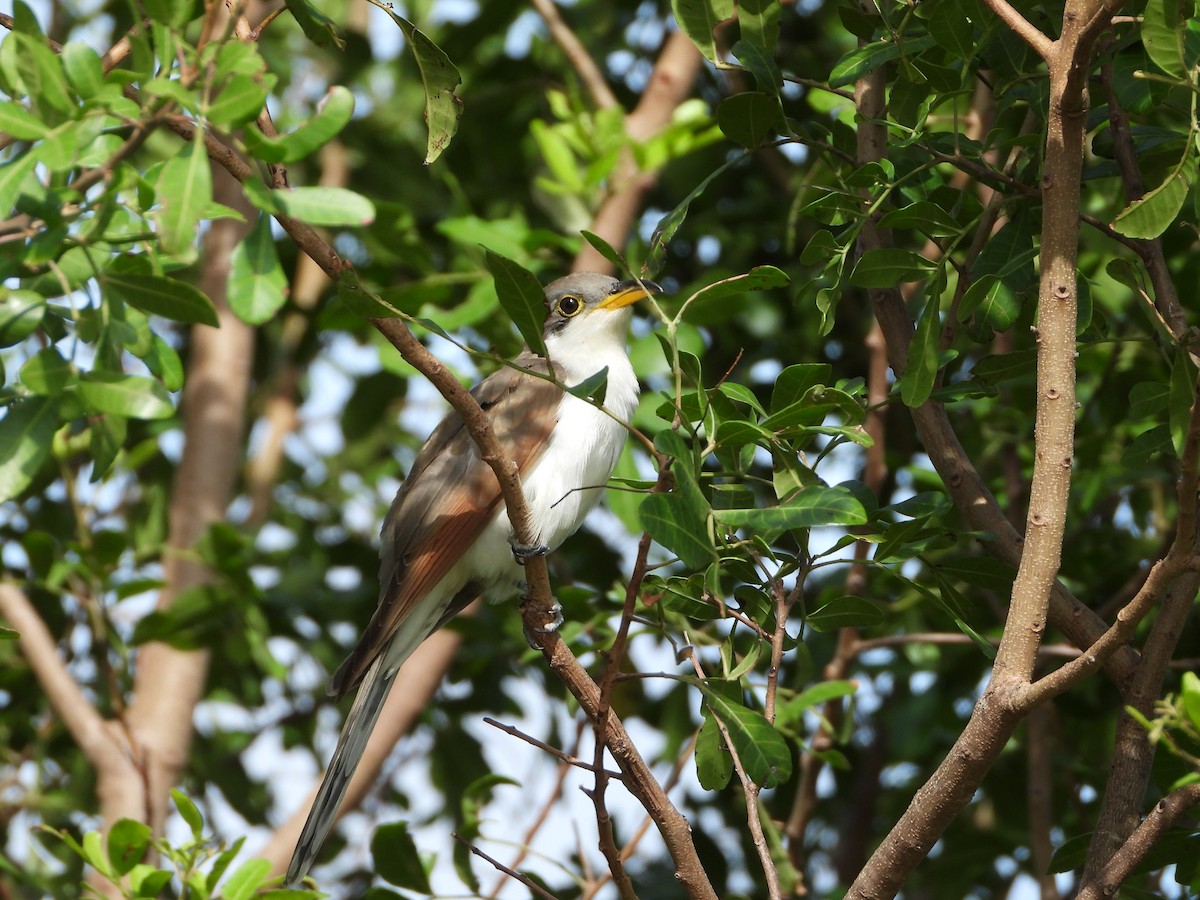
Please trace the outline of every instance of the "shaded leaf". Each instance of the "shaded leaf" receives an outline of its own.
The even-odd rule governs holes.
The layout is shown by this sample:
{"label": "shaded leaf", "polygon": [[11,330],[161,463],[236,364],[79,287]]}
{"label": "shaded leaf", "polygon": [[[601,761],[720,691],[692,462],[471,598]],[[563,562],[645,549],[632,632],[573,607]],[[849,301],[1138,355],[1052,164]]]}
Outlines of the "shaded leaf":
{"label": "shaded leaf", "polygon": [[724,524],[734,527],[746,527],[761,531],[776,531],[830,525],[858,525],[867,522],[867,514],[861,503],[849,492],[843,488],[814,485],[803,488],[782,505],[774,507],[734,510],[716,510],[715,515]]}
{"label": "shaded leaf", "polygon": [[706,679],[700,683],[707,706],[726,728],[732,745],[748,777],[760,787],[769,788],[786,782],[791,777],[791,755],[784,738],[761,714],[731,699],[722,691],[714,690]]}
{"label": "shaded leaf", "polygon": [[82,375],[78,386],[79,397],[88,409],[98,412],[112,413],[137,419],[155,419],[171,417],[175,411],[170,399],[164,388],[157,380],[142,376],[91,372]]}
{"label": "shaded leaf", "polygon": [[168,277],[116,271],[111,267],[102,277],[102,284],[115,291],[127,303],[145,312],[178,321],[194,324],[203,324],[215,327],[219,325],[215,308],[210,299],[194,286]]}
{"label": "shaded leaf", "polygon": [[46,308],[45,300],[41,295],[27,289],[19,289],[6,292],[0,299],[0,347],[12,346],[26,339],[42,324]]}
{"label": "shaded leaf", "polygon": [[716,114],[719,127],[729,139],[749,149],[759,147],[772,133],[786,130],[786,122],[778,95],[759,92],[744,92],[728,97],[719,104]]}
{"label": "shaded leaf", "polygon": [[372,837],[371,850],[376,874],[393,885],[427,894],[431,893],[427,874],[405,822],[395,822],[379,826]]}
{"label": "shaded leaf", "polygon": [[429,131],[425,165],[433,163],[446,148],[457,131],[463,108],[462,99],[454,92],[461,83],[461,76],[447,55],[412,23],[396,14],[391,7],[380,0],[369,1],[385,11],[402,30],[417,61],[426,93],[425,120]]}
{"label": "shaded leaf", "polygon": [[319,46],[323,46],[333,43],[340,50],[345,48],[345,42],[333,20],[326,16],[318,10],[307,0],[285,0],[285,5],[292,14],[308,39]]}
{"label": "shaded leaf", "polygon": [[212,185],[210,164],[203,146],[203,129],[197,129],[194,140],[185,145],[182,153],[167,160],[160,173],[156,186],[160,207],[158,214],[160,244],[165,252],[173,256],[185,255],[191,251],[197,232],[197,227],[203,213],[212,202]]}
{"label": "shaded leaf", "polygon": [[898,42],[890,38],[861,46],[845,54],[834,67],[830,75],[829,82],[830,87],[841,87],[849,85],[883,65],[899,58],[903,55],[914,56],[936,45],[935,39],[930,34]]}
{"label": "shaded leaf", "polygon": [[486,250],[486,264],[494,279],[498,299],[502,307],[517,327],[529,348],[540,356],[547,357],[547,352],[542,332],[546,314],[546,294],[536,276],[519,264],[490,250]]}
{"label": "shaded leaf", "polygon": [[704,56],[711,62],[718,62],[718,49],[714,35],[716,26],[734,16],[734,0],[672,0],[671,7],[679,27],[693,42]]}
{"label": "shaded leaf", "polygon": [[351,119],[354,111],[354,97],[350,90],[340,84],[331,87],[313,117],[290,132],[273,138],[265,136],[255,128],[247,129],[243,138],[250,153],[257,158],[270,163],[290,163],[306,158],[341,132]]}
{"label": "shaded leaf", "polygon": [[698,781],[704,790],[723,790],[728,784],[733,772],[732,757],[725,745],[716,720],[712,715],[709,708],[705,705],[703,722],[699,731],[695,748],[695,761]]}
{"label": "shaded leaf", "polygon": [[847,627],[863,628],[877,624],[883,620],[883,613],[880,608],[867,599],[852,595],[829,600],[809,611],[805,619],[808,625],[815,630],[825,632]]}
{"label": "shaded leaf", "polygon": [[0,423],[0,501],[13,499],[27,488],[49,455],[53,438],[59,426],[56,402],[51,398],[32,398],[9,405]]}
{"label": "shaded leaf", "polygon": [[152,832],[149,826],[141,822],[127,818],[122,818],[113,824],[108,834],[107,845],[107,855],[113,871],[118,875],[124,875],[131,871],[143,858],[150,845]]}
{"label": "shaded leaf", "polygon": [[313,225],[330,226],[367,226],[375,220],[375,208],[373,202],[362,195],[344,188],[332,187],[301,187],[288,190],[277,189],[269,190],[259,184],[247,182],[245,186],[247,198],[259,209],[272,215],[281,214]]}
{"label": "shaded leaf", "polygon": [[234,248],[231,258],[228,285],[228,301],[233,312],[247,324],[258,325],[270,320],[286,301],[288,282],[279,259],[271,232],[270,216],[261,215],[250,233]]}
{"label": "shaded leaf", "polygon": [[1112,224],[1115,230],[1131,238],[1151,240],[1160,236],[1177,218],[1196,181],[1198,165],[1198,159],[1194,142],[1189,139],[1182,158],[1161,184],[1127,206],[1114,220]]}
{"label": "shaded leaf", "polygon": [[936,265],[916,252],[902,249],[867,250],[858,259],[849,277],[850,283],[861,287],[876,288],[884,288],[895,287],[900,283],[920,280],[936,269]]}

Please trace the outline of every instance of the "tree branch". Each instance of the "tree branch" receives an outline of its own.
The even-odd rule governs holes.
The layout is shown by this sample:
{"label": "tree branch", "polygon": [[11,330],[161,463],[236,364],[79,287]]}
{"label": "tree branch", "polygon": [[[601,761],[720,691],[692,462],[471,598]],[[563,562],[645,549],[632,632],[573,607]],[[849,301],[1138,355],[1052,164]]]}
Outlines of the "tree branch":
{"label": "tree branch", "polygon": [[[204,239],[201,290],[215,303],[220,329],[199,325],[192,328],[192,351],[181,403],[185,447],[172,484],[168,539],[163,562],[166,585],[159,595],[158,609],[165,609],[186,589],[210,583],[212,576],[206,565],[185,555],[214,522],[224,521],[239,470],[255,332],[233,314],[227,302],[226,285],[232,251],[249,231],[248,223],[225,219],[213,222]],[[144,758],[146,789],[145,821],[159,833],[167,813],[167,794],[183,770],[191,743],[193,710],[203,693],[210,655],[207,651],[185,651],[157,642],[140,647],[132,700],[127,718],[133,741]],[[249,214],[250,208],[234,180],[216,171],[214,199]],[[106,823],[129,813],[124,802],[119,809],[102,809]]]}
{"label": "tree branch", "polygon": [[591,96],[594,104],[601,109],[616,107],[619,102],[609,87],[603,74],[586,48],[560,14],[557,5],[551,0],[531,0],[533,6],[546,24],[555,43],[559,46]]}
{"label": "tree branch", "polygon": [[[633,141],[646,140],[667,125],[675,109],[689,95],[703,59],[696,47],[684,33],[677,31],[669,36],[657,61],[648,83],[636,107],[625,120],[626,135]],[[604,201],[594,219],[591,230],[613,246],[619,248],[625,241],[646,193],[656,181],[652,174],[640,174],[631,152],[626,150],[617,164],[611,179],[612,191]],[[612,272],[612,265],[586,241],[571,266],[573,271]]]}
{"label": "tree branch", "polygon": [[0,582],[0,615],[20,634],[19,643],[22,652],[66,729],[96,769],[102,783],[106,773],[132,768],[128,744],[120,739],[120,731],[102,718],[82,691],[58,654],[56,642],[26,594],[14,584]]}
{"label": "tree branch", "polygon": [[984,0],[987,6],[1015,33],[1024,40],[1044,59],[1049,62],[1053,45],[1050,39],[1027,20],[1013,7],[1005,0]]}
{"label": "tree branch", "polygon": [[1112,855],[1094,880],[1084,884],[1077,896],[1077,900],[1100,900],[1114,895],[1119,887],[1152,848],[1183,814],[1200,802],[1200,783],[1191,783],[1172,792],[1158,802],[1133,833]]}

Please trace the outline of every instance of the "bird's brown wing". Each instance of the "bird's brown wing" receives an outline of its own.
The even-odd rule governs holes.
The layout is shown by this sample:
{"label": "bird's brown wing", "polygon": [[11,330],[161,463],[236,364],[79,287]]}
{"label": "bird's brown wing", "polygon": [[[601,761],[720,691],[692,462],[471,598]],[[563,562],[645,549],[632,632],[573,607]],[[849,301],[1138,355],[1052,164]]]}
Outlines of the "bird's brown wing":
{"label": "bird's brown wing", "polygon": [[[328,692],[340,698],[355,686],[417,604],[439,582],[479,536],[502,501],[497,480],[478,452],[460,416],[452,412],[440,423],[418,453],[411,470],[393,502],[382,531],[379,606],[354,650],[331,679]],[[555,422],[562,390],[553,383],[506,366],[483,381],[471,392],[490,420],[502,449],[524,473],[539,458]],[[524,353],[514,365],[546,373],[546,360]]]}

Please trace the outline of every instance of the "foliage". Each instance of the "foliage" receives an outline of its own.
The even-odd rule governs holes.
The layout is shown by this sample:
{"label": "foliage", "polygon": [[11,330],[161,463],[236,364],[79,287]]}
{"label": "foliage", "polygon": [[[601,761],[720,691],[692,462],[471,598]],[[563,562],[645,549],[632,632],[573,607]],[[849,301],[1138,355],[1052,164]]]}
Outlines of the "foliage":
{"label": "foliage", "polygon": [[[654,4],[584,0],[559,10],[602,66],[617,104],[599,104],[570,60],[525,11],[503,4],[409,3],[407,12],[300,0],[247,35],[204,4],[148,2],[54,9],[49,41],[34,11],[19,1],[0,51],[0,209],[13,211],[0,227],[0,528],[5,582],[22,588],[96,711],[125,726],[149,646],[209,653],[183,782],[231,849],[202,841],[199,810],[175,795],[193,841],[174,846],[128,818],[96,827],[97,766],[50,708],[41,676],[12,639],[0,641],[0,739],[12,772],[0,884],[13,896],[78,896],[84,861],[130,896],[156,896],[171,875],[199,896],[253,896],[270,871],[252,860],[216,886],[248,832],[260,839],[295,807],[278,760],[323,757],[332,721],[314,699],[376,602],[377,526],[436,413],[428,389],[367,319],[400,317],[468,383],[537,337],[536,290],[586,246],[669,289],[635,327],[630,351],[645,388],[607,506],[551,565],[568,647],[599,674],[618,631],[638,535],[655,542],[609,699],[692,824],[699,855],[719,897],[765,896],[771,866],[785,889],[839,897],[965,727],[1000,643],[1016,568],[955,492],[909,413],[938,409],[1003,516],[1023,524],[1033,468],[1048,81],[1042,59],[982,2],[774,4],[699,0]],[[1186,286],[1197,283],[1197,29],[1190,0],[1149,0],[1141,20],[1115,23],[1095,51],[1076,276],[1079,411],[1059,583],[1110,624],[1175,536],[1195,397],[1194,316]],[[451,828],[560,897],[591,896],[606,865],[563,783],[598,792],[592,772],[510,763],[517,741],[477,726],[485,714],[513,722],[577,760],[592,761],[591,733],[525,640],[514,609],[487,608],[450,626],[465,638],[448,680],[402,751],[419,774],[393,773],[367,812],[383,820],[365,864],[362,827],[347,828],[316,883],[351,893],[391,896],[375,876],[407,890],[476,894],[490,873],[445,834]],[[1126,687],[1094,674],[1004,744],[984,784],[904,888],[910,897],[1004,896],[1018,880],[1081,869],[1106,784]],[[200,328],[254,328],[247,411],[235,426],[236,490],[200,539],[174,548],[181,456]],[[1197,684],[1170,674],[1135,716],[1170,749],[1149,771],[1148,803],[1196,777]],[[628,129],[673,18],[711,63],[661,131],[634,139]],[[671,861],[651,838],[639,847],[641,812],[608,800],[639,896],[678,897]],[[1200,892],[1191,830],[1129,878],[1128,891]],[[886,80],[886,153],[862,162],[853,86],[876,73]],[[320,229],[348,267],[335,286],[306,288],[295,223]],[[644,183],[644,218],[620,241],[589,234],[607,199],[628,182]],[[878,292],[899,288],[912,330],[887,361],[873,333]],[[299,423],[265,481],[258,469],[288,403]],[[1063,6],[1018,3],[1027,20],[1052,33]],[[22,839],[34,823],[60,836],[45,858]],[[1147,191],[1128,201],[1127,139]],[[241,228],[227,253],[208,243],[221,222]],[[1050,820],[1031,821],[1029,796],[1044,783]],[[173,591],[181,559],[211,574]],[[1182,656],[1195,656],[1195,611],[1184,617]],[[101,53],[124,34],[129,52],[115,65]],[[187,441],[229,440],[206,424]],[[862,246],[876,229],[890,234],[888,246]],[[140,861],[152,846],[174,869]],[[1158,619],[1136,626],[1140,648]],[[555,825],[533,829],[543,807]]]}
{"label": "foliage", "polygon": [[[122,819],[113,824],[105,837],[98,831],[88,831],[78,843],[68,833],[46,829],[96,871],[127,900],[159,896],[174,880],[181,885],[183,894],[201,900],[248,900],[252,897],[269,898],[315,898],[321,895],[311,891],[284,891],[269,884],[269,863],[262,859],[249,859],[231,871],[230,866],[240,851],[245,838],[240,838],[228,849],[203,834],[203,816],[189,798],[176,790],[171,793],[180,814],[191,830],[192,841],[175,847],[165,840],[153,838],[149,825],[130,819]],[[140,862],[151,848],[170,863],[170,868],[157,867]]]}

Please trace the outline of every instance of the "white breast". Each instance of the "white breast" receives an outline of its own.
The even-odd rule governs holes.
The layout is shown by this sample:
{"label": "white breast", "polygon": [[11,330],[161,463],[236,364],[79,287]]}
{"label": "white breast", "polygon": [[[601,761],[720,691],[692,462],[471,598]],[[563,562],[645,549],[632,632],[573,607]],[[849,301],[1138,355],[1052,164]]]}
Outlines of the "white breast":
{"label": "white breast", "polygon": [[[576,530],[602,497],[603,489],[614,470],[628,434],[623,424],[631,418],[637,402],[638,381],[622,345],[614,345],[611,352],[591,355],[584,366],[588,371],[572,371],[581,367],[566,365],[564,383],[577,384],[607,365],[608,377],[604,406],[612,415],[566,392],[559,405],[557,423],[538,462],[521,477],[538,542],[553,550]],[[492,575],[489,595],[496,599],[509,594],[522,572],[513,559],[507,540],[512,530],[507,513],[503,508],[468,554],[465,567],[469,572]]]}

